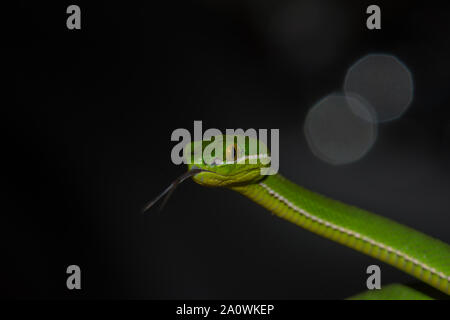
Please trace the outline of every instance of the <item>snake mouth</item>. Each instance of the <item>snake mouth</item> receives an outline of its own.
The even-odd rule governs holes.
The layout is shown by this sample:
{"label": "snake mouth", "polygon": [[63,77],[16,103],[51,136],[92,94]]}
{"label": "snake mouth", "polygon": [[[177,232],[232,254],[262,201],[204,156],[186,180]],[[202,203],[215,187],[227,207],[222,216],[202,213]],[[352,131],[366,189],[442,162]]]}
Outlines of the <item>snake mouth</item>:
{"label": "snake mouth", "polygon": [[[224,186],[233,184],[232,180],[239,180],[238,177],[239,177],[260,169],[256,168],[242,171],[231,175],[227,175],[221,174],[217,172],[205,169],[198,168],[196,165],[192,165],[192,167],[186,172],[177,178],[163,191],[156,197],[151,201],[146,204],[142,210],[142,212],[146,212],[154,206],[160,199],[164,197],[159,210],[161,211],[164,207],[173,193],[176,188],[184,181],[189,178],[194,177],[194,178],[201,173],[205,173],[210,174],[216,177],[216,179],[212,179],[216,184],[216,186]],[[193,180],[200,184],[208,185],[209,184],[204,182],[208,180],[208,178],[206,179],[202,176]]]}
{"label": "snake mouth", "polygon": [[[204,172],[219,176],[225,178],[230,178],[237,177],[244,174],[257,171],[258,170],[260,170],[260,167],[246,168],[248,169],[238,171],[231,174],[230,173],[226,174],[220,173],[216,171],[200,168],[194,164],[188,169],[188,173],[189,172],[193,170],[200,170],[196,173],[191,176],[195,176],[200,173]],[[213,170],[216,167],[212,167]]]}
{"label": "snake mouth", "polygon": [[193,177],[194,182],[207,187],[233,187],[246,184],[251,183],[262,180],[265,176],[260,175],[260,167],[251,168],[231,173],[233,174],[225,174],[221,172],[217,172],[209,170],[203,170],[206,172],[201,172]]}

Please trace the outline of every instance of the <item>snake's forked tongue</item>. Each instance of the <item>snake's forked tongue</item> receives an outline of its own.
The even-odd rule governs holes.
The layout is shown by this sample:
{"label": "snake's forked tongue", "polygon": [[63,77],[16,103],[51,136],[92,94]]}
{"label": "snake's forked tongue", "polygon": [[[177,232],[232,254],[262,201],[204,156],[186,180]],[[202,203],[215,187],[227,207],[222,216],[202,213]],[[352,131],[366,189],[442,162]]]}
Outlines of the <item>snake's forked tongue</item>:
{"label": "snake's forked tongue", "polygon": [[201,169],[194,167],[192,169],[185,173],[180,176],[176,179],[160,194],[154,199],[147,204],[142,210],[142,212],[146,212],[147,211],[152,207],[163,197],[164,197],[162,204],[161,202],[160,211],[161,211],[174,191],[178,185],[187,179],[201,172],[208,171],[206,170]]}

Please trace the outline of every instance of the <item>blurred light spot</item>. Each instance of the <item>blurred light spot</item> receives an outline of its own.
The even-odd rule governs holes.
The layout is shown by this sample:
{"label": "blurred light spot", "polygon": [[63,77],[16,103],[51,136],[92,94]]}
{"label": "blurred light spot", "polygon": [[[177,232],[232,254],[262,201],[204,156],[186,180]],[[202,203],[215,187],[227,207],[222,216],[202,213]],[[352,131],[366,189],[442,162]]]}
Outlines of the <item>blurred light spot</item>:
{"label": "blurred light spot", "polygon": [[[355,63],[348,71],[345,79],[344,90],[347,95],[356,95],[360,97],[360,100],[365,100],[373,109],[377,115],[377,120],[380,122],[392,120],[401,116],[409,106],[413,98],[413,82],[412,75],[406,66],[395,57],[390,55],[374,55],[367,55]],[[354,109],[351,103],[352,110]]]}
{"label": "blurred light spot", "polygon": [[[310,109],[306,118],[304,128],[306,137],[310,148],[315,155],[322,160],[328,163],[336,165],[351,163],[360,159],[368,152],[373,145],[376,139],[377,127],[373,112],[369,106],[364,104],[361,100],[351,96],[333,94],[326,97],[320,101]],[[357,116],[353,110],[357,110]],[[363,120],[368,118],[370,121]],[[351,103],[352,109],[349,108]]]}

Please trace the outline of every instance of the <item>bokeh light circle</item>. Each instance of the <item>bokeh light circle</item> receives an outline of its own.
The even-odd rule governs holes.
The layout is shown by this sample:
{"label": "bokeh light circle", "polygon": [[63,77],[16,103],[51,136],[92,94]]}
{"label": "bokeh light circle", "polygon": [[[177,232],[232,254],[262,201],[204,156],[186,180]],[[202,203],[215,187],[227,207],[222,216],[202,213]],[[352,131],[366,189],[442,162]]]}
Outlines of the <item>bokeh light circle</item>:
{"label": "bokeh light circle", "polygon": [[[364,57],[350,67],[345,77],[344,90],[347,95],[359,96],[361,100],[365,100],[373,109],[377,115],[377,121],[382,122],[392,120],[401,116],[407,109],[410,105],[413,99],[413,80],[412,75],[408,68],[399,60],[392,55],[372,54]],[[350,107],[354,108],[351,103]]]}
{"label": "bokeh light circle", "polygon": [[317,157],[326,162],[335,165],[340,165],[354,162],[362,158],[371,148],[376,140],[377,130],[376,117],[371,107],[356,97],[337,94],[332,94],[321,100],[309,110],[308,114],[305,120],[304,130],[309,147]]}

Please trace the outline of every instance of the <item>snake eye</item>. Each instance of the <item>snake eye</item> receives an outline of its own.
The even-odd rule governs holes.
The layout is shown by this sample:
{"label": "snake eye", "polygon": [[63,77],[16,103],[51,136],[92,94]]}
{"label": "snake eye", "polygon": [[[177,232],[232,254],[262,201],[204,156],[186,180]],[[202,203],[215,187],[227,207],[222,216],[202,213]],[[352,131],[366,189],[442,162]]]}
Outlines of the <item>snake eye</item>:
{"label": "snake eye", "polygon": [[227,147],[226,152],[226,159],[229,161],[236,161],[238,158],[239,149],[237,145],[238,144],[231,144]]}

